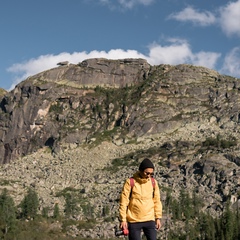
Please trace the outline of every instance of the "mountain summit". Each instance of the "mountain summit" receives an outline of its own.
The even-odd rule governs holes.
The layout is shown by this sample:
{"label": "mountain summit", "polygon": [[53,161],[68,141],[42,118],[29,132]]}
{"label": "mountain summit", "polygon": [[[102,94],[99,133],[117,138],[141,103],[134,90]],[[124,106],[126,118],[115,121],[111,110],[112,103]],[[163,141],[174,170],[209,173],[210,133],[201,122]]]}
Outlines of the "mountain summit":
{"label": "mountain summit", "polygon": [[156,139],[164,141],[170,140],[203,141],[207,138],[216,136],[220,134],[227,138],[234,138],[239,139],[239,124],[240,120],[239,101],[240,80],[232,77],[222,75],[210,69],[188,65],[180,65],[174,66],[166,65],[152,66],[142,59],[127,59],[119,60],[97,59],[90,59],[77,64],[59,64],[59,67],[45,71],[29,78],[17,85],[15,89],[3,96],[0,103],[1,118],[0,123],[0,163],[7,163],[16,158],[36,151],[40,148],[47,146],[55,153],[61,151],[61,146],[67,144],[79,144],[97,142],[101,135],[108,135],[108,140],[120,144],[125,144],[130,141],[152,141]]}

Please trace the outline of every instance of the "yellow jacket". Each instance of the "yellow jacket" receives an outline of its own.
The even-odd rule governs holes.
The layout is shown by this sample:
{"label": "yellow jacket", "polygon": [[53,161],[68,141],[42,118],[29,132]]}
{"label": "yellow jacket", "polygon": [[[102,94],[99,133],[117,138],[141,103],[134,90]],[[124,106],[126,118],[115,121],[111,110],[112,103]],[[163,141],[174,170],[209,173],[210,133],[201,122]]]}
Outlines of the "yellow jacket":
{"label": "yellow jacket", "polygon": [[162,204],[160,198],[160,191],[157,183],[155,179],[155,183],[154,198],[153,195],[153,188],[152,183],[150,177],[149,179],[141,178],[138,171],[133,175],[134,181],[134,186],[132,189],[131,198],[129,198],[131,190],[130,179],[127,179],[123,187],[120,198],[120,205],[119,209],[120,217],[120,221],[129,222],[142,222],[154,220],[158,218],[162,218]]}

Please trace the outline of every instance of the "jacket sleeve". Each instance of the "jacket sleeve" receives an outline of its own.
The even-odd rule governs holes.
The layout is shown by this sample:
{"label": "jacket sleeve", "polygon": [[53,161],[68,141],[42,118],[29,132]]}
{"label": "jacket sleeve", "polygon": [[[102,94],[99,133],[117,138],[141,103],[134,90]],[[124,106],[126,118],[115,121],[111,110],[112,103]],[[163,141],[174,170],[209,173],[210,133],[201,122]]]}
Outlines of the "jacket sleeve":
{"label": "jacket sleeve", "polygon": [[154,198],[153,197],[154,205],[154,209],[155,219],[160,218],[162,218],[162,205],[160,197],[160,190],[157,182],[155,179],[155,183]]}
{"label": "jacket sleeve", "polygon": [[120,203],[119,210],[120,220],[121,222],[126,221],[127,221],[126,217],[127,213],[127,209],[128,207],[130,194],[131,190],[130,181],[131,180],[127,179],[123,186],[122,191],[120,197]]}

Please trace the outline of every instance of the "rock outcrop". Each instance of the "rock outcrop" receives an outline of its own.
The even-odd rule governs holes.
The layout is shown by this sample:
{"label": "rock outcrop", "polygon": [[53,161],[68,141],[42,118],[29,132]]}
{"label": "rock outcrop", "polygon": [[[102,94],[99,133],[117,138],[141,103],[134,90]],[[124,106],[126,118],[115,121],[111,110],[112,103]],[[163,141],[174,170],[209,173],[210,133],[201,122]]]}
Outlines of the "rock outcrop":
{"label": "rock outcrop", "polygon": [[[44,146],[48,146],[55,152],[60,152],[61,144],[70,143],[80,144],[94,141],[99,132],[112,131],[111,136],[116,143],[120,144],[134,140],[139,141],[156,138],[167,138],[193,140],[203,140],[209,137],[221,134],[231,137],[238,137],[240,117],[239,101],[239,79],[223,76],[212,70],[206,68],[187,65],[170,66],[168,65],[150,66],[145,60],[137,59],[111,60],[103,59],[90,59],[76,65],[65,65],[38,74],[25,80],[3,98],[0,104],[1,117],[0,122],[0,163],[7,163],[13,159],[33,152]],[[189,130],[187,135],[181,135],[185,128]]]}
{"label": "rock outcrop", "polygon": [[[35,151],[44,146],[48,146],[55,149],[59,147],[60,143],[60,137],[64,142],[75,143],[81,143],[85,142],[89,134],[97,130],[98,120],[94,118],[97,113],[93,111],[96,107],[101,105],[102,97],[98,98],[95,87],[102,87],[121,88],[141,82],[147,77],[150,67],[150,65],[144,60],[127,59],[123,60],[112,61],[104,59],[91,59],[83,62],[77,65],[62,66],[36,75],[19,84],[16,88],[4,97],[0,104],[1,117],[0,122],[0,163],[6,163],[19,156],[22,156]],[[109,102],[109,111],[116,106]]]}

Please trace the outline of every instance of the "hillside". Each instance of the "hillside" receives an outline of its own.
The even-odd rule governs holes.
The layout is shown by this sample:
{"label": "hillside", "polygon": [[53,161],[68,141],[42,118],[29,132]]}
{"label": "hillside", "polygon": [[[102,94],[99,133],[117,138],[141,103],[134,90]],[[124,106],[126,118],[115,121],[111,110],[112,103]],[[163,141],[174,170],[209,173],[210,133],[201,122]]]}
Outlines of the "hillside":
{"label": "hillside", "polygon": [[[81,211],[74,218],[78,220],[86,220],[85,206],[91,207],[91,216],[100,222],[95,226],[101,233],[100,237],[112,236],[114,227],[117,223],[117,213],[119,194],[124,180],[136,170],[139,163],[145,156],[151,158],[156,166],[155,176],[162,190],[162,199],[164,204],[169,190],[174,199],[178,199],[182,189],[187,189],[192,197],[194,192],[204,200],[201,210],[215,216],[221,214],[228,199],[230,199],[233,206],[237,204],[239,199],[240,155],[239,151],[240,121],[240,79],[222,75],[210,69],[189,65],[181,65],[173,66],[167,65],[151,66],[143,59],[108,60],[104,59],[90,59],[76,65],[71,64],[63,65],[28,78],[2,97],[0,105],[0,155],[2,164],[0,174],[1,188],[8,188],[16,203],[20,203],[29,186],[38,192],[40,200],[40,210],[48,206],[51,215],[57,202],[63,214],[66,192],[77,193],[81,203]],[[78,230],[73,227],[71,234],[94,238],[99,237],[93,230]],[[164,209],[164,219],[168,219],[166,209]],[[104,221],[106,217],[111,218],[111,223]]]}

